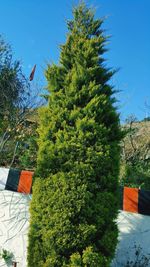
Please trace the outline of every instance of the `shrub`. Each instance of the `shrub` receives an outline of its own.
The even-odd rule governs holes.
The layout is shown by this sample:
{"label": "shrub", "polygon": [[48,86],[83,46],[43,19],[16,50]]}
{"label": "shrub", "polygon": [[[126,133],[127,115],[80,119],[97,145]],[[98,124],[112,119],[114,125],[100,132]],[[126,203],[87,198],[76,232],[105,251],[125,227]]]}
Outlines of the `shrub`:
{"label": "shrub", "polygon": [[31,205],[31,221],[29,235],[28,260],[28,266],[52,267],[99,266],[104,267],[108,266],[113,256],[117,242],[118,231],[114,220],[117,216],[118,204],[118,180],[120,149],[119,143],[122,137],[119,122],[119,117],[114,106],[115,100],[113,88],[110,84],[110,79],[114,72],[106,68],[104,64],[103,54],[105,50],[105,43],[107,39],[104,35],[101,27],[103,20],[94,18],[94,13],[82,3],[73,10],[74,19],[68,22],[68,34],[66,44],[61,46],[60,65],[48,65],[46,72],[48,83],[48,89],[50,93],[48,106],[41,109],[40,115],[39,138],[38,143],[39,147],[37,177],[33,189],[33,197]]}

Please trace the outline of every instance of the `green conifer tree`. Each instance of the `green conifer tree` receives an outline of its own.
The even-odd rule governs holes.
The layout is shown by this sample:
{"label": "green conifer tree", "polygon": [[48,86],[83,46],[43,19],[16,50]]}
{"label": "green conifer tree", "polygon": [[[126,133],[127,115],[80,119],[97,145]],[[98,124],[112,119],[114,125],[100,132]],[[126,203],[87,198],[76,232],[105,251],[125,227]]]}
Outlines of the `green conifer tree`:
{"label": "green conifer tree", "polygon": [[103,19],[94,19],[94,12],[83,3],[73,9],[73,20],[68,22],[68,32],[66,44],[61,46],[60,65],[49,65],[46,71],[46,77],[48,82],[49,98],[48,106],[41,109],[40,115],[39,138],[38,166],[37,175],[33,189],[33,197],[31,205],[31,222],[29,234],[28,261],[28,267],[104,267],[109,266],[114,253],[117,242],[117,227],[114,221],[117,215],[118,203],[117,196],[120,149],[119,143],[122,135],[119,123],[119,117],[114,106],[115,101],[114,90],[110,84],[110,80],[114,72],[105,66],[103,55],[107,38],[103,33],[102,27]]}

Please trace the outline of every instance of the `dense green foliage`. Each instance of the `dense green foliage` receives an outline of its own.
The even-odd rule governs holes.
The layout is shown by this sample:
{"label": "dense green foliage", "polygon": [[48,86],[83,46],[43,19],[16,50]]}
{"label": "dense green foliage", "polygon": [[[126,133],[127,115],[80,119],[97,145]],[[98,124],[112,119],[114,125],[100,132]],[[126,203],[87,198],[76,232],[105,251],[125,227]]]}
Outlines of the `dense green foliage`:
{"label": "dense green foliage", "polygon": [[114,220],[117,216],[118,202],[118,181],[120,148],[119,143],[122,137],[119,122],[119,117],[114,106],[115,100],[113,87],[109,83],[114,72],[106,68],[103,55],[107,38],[103,34],[102,26],[103,20],[94,18],[94,12],[81,3],[73,12],[74,19],[68,22],[68,33],[66,44],[61,46],[60,64],[48,66],[46,73],[49,93],[48,106],[41,109],[40,114],[39,138],[38,167],[33,190],[33,196],[30,209],[31,213],[28,253],[28,267],[35,267],[101,267],[109,266],[114,253],[117,242],[118,231]]}

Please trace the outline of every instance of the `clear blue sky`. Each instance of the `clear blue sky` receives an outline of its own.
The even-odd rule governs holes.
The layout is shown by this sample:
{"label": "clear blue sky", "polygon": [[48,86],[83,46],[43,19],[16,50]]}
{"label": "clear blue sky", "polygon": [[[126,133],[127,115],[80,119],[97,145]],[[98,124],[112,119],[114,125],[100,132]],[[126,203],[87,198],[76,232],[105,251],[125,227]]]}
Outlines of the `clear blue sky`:
{"label": "clear blue sky", "polygon": [[[88,0],[87,5],[96,7],[96,17],[109,16],[104,25],[105,30],[106,28],[106,33],[112,35],[112,37],[108,46],[109,50],[105,56],[109,66],[116,68],[120,68],[119,72],[115,75],[112,82],[121,92],[117,95],[119,111],[121,112],[121,118],[122,122],[129,114],[134,114],[140,119],[150,114],[150,110],[146,109],[145,104],[150,104],[150,0]],[[37,70],[35,74],[35,81],[39,82],[41,85],[45,85],[44,74],[44,70],[48,62],[58,62],[59,54],[59,44],[64,43],[67,31],[66,23],[66,19],[71,18],[71,8],[79,1],[73,0],[0,0],[0,22],[1,28],[0,33],[4,36],[5,40],[11,44],[16,58],[22,60],[23,70],[26,75],[29,75],[32,67],[36,62],[37,66]]]}

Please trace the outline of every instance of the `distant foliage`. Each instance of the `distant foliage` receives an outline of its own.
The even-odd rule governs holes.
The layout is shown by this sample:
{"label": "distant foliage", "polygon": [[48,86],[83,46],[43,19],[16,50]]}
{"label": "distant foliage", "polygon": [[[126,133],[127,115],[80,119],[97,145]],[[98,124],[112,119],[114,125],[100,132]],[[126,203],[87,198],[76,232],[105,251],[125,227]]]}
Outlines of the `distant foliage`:
{"label": "distant foliage", "polygon": [[150,121],[150,116],[146,117],[142,120],[145,121]]}
{"label": "distant foliage", "polygon": [[113,257],[117,242],[118,231],[114,220],[117,216],[118,206],[118,181],[120,150],[119,143],[122,137],[119,121],[119,117],[114,106],[116,100],[114,96],[115,91],[110,84],[110,80],[114,72],[105,66],[103,55],[106,49],[105,44],[107,39],[104,35],[101,27],[103,20],[94,18],[94,13],[83,4],[81,4],[73,10],[73,20],[68,22],[68,33],[66,44],[62,45],[59,65],[48,65],[46,72],[49,93],[48,106],[42,108],[40,112],[40,125],[38,129],[39,137],[38,143],[39,147],[36,177],[33,189],[33,196],[30,210],[31,214],[28,253],[28,267],[39,267],[108,267]]}
{"label": "distant foliage", "polygon": [[131,117],[127,119],[127,124],[122,127],[126,130],[126,135],[122,143],[122,158],[121,162],[120,181],[121,185],[123,185],[133,187],[139,187],[141,188],[150,190],[150,122],[148,121],[143,121],[139,122],[135,120],[133,116]]}
{"label": "distant foliage", "polygon": [[24,103],[27,99],[26,90],[27,92],[27,87],[29,87],[29,85],[22,72],[20,62],[18,61],[13,60],[13,57],[11,47],[5,42],[1,36],[0,37],[0,134],[10,123],[12,124],[14,123],[15,117],[18,111],[19,108],[22,112],[22,110]]}
{"label": "distant foliage", "polygon": [[35,115],[37,106],[39,106],[37,102],[37,89],[38,88],[34,89],[36,95],[34,95],[31,89],[28,79],[26,79],[22,71],[21,65],[20,61],[13,60],[13,53],[10,46],[5,42],[0,35],[0,166],[30,169],[34,169],[36,164],[36,156],[37,146],[35,140],[37,135],[36,131],[37,125],[37,120],[31,119]]}

